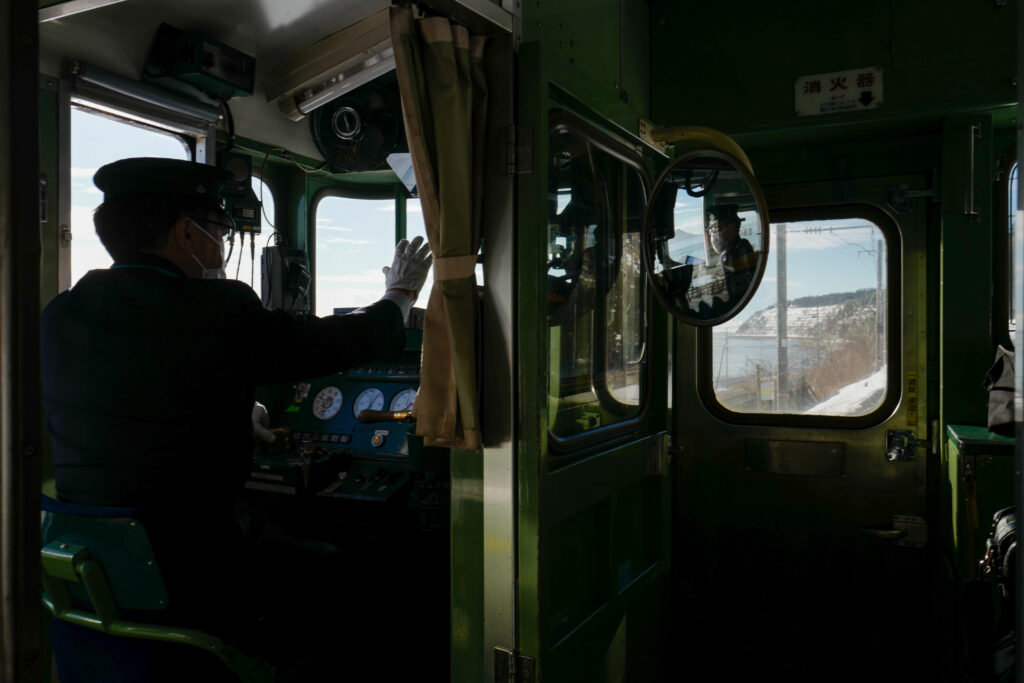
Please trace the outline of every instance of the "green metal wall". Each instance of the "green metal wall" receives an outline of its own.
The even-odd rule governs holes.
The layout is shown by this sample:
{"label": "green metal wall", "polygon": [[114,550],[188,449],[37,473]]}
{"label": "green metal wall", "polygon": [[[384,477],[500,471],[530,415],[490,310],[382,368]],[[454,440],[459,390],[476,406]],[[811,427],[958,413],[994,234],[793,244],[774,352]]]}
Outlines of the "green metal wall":
{"label": "green metal wall", "polygon": [[796,125],[817,126],[846,123],[848,114],[799,118],[794,113],[794,81],[801,76],[866,67],[881,67],[884,75],[884,102],[880,108],[857,115],[865,122],[920,117],[932,112],[995,107],[1015,103],[1016,3],[909,0],[823,3],[800,0],[780,6],[768,3],[721,3],[657,2],[652,5],[651,56],[652,114],[657,123],[707,125],[731,132]]}

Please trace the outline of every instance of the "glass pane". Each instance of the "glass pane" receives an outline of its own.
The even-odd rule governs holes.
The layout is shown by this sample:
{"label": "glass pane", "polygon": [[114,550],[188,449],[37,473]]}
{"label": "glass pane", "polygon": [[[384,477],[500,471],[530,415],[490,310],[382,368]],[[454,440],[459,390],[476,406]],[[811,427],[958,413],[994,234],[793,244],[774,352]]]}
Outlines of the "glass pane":
{"label": "glass pane", "polygon": [[[417,236],[421,236],[426,240],[426,231],[420,198],[406,198],[406,235],[410,240]],[[434,282],[434,269],[431,268],[420,294],[415,304],[417,307],[426,308]],[[478,272],[478,284],[483,283]]]}
{"label": "glass pane", "polygon": [[273,235],[275,231],[271,224],[275,219],[275,204],[270,188],[257,177],[253,175],[252,186],[257,198],[263,202],[261,234],[255,236],[255,255],[250,241],[247,236],[243,246],[240,235],[236,235],[232,254],[228,260],[226,270],[228,277],[248,283],[259,294],[261,290],[262,274],[261,256],[263,248],[274,245]]}
{"label": "glass pane", "polygon": [[316,316],[332,315],[334,308],[359,307],[376,301],[384,292],[384,278],[382,267],[392,264],[394,253],[395,215],[393,199],[377,200],[327,196],[321,199],[315,208],[315,228]]}
{"label": "glass pane", "polygon": [[73,237],[71,245],[71,286],[90,270],[108,268],[113,262],[96,234],[91,214],[103,201],[102,192],[93,184],[93,177],[99,167],[125,158],[140,157],[161,157],[187,160],[189,156],[182,140],[170,134],[106,116],[101,116],[74,106],[71,111],[71,228]]}
{"label": "glass pane", "polygon": [[549,380],[550,430],[553,435],[564,438],[629,419],[639,414],[646,378],[645,334],[646,330],[645,293],[641,264],[640,233],[645,201],[644,187],[639,172],[570,130],[552,131],[549,177],[549,243],[547,260],[549,347]]}
{"label": "glass pane", "polygon": [[[1017,214],[1019,209],[1018,192],[1018,175],[1019,165],[1015,162],[1009,176],[1009,204],[1008,208],[1009,214],[1009,238],[1007,244],[1008,254],[1014,254],[1014,239]],[[1013,269],[1008,280],[1009,291],[1008,328],[1010,339],[1014,341],[1016,332],[1015,305],[1016,290],[1015,279],[1012,275]]]}
{"label": "glass pane", "polygon": [[[406,233],[409,240],[417,236],[423,236],[426,240],[426,231],[421,202],[418,197],[411,197],[406,200],[407,228]],[[430,269],[421,293],[414,305],[425,309],[434,283],[434,268]],[[477,286],[484,286],[483,264],[478,263],[475,269]]]}
{"label": "glass pane", "polygon": [[770,255],[761,287],[741,313],[729,323],[713,329],[712,377],[716,398],[727,409],[738,412],[854,416],[869,414],[884,401],[887,389],[887,297],[885,237],[879,227],[863,219],[823,220],[771,225]]}

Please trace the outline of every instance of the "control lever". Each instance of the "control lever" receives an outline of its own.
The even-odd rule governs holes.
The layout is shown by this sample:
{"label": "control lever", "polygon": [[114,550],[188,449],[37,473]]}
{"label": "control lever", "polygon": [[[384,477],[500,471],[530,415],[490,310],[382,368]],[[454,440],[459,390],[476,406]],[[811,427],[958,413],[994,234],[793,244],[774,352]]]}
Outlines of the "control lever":
{"label": "control lever", "polygon": [[415,419],[412,414],[412,410],[394,411],[380,411],[364,409],[357,414],[357,420],[362,423],[390,422],[409,423],[414,423]]}
{"label": "control lever", "polygon": [[302,471],[304,488],[309,488],[309,480],[310,468],[313,456],[315,452],[315,444],[309,441],[303,441],[300,453],[300,460]]}

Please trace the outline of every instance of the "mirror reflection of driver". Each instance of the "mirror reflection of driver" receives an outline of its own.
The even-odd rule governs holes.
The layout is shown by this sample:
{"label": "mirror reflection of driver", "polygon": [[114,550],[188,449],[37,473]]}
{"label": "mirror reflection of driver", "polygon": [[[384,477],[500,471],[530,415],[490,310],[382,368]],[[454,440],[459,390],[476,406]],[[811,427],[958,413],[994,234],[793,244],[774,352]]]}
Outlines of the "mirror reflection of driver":
{"label": "mirror reflection of driver", "polygon": [[705,210],[705,263],[684,267],[683,271],[689,271],[689,282],[685,282],[685,273],[677,291],[684,292],[687,305],[694,314],[704,319],[716,318],[733,310],[748,289],[755,273],[756,255],[750,242],[740,236],[740,223],[744,220],[738,217],[738,206],[734,204],[713,204]]}

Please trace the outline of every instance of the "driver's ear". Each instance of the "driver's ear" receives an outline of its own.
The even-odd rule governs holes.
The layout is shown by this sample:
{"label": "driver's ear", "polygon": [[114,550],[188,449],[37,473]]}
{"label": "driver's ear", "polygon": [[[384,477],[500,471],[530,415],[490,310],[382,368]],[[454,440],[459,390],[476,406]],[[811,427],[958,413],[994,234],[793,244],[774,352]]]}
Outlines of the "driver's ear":
{"label": "driver's ear", "polygon": [[188,252],[193,251],[192,241],[194,233],[193,223],[184,216],[179,216],[171,230],[171,240],[178,248]]}

